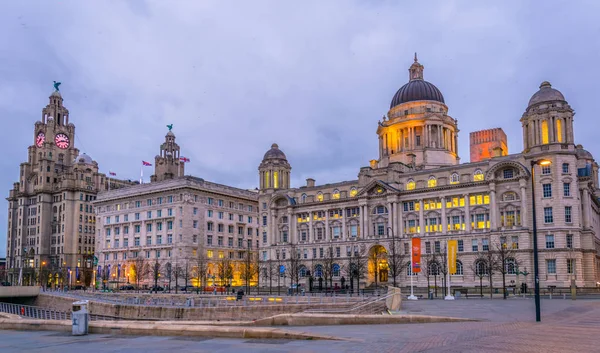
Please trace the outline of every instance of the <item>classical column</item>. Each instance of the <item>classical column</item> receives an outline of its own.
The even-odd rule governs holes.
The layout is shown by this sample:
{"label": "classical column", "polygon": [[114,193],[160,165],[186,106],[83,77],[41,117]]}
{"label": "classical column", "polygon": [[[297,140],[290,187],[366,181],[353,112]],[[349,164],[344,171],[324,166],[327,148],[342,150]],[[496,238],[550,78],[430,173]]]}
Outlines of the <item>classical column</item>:
{"label": "classical column", "polygon": [[331,236],[329,226],[329,210],[326,209],[325,212],[325,239],[327,240],[331,240]]}
{"label": "classical column", "polygon": [[489,184],[490,190],[490,227],[493,231],[494,230],[498,228],[497,216],[498,214],[497,209],[496,194],[495,187],[495,183],[491,183]]}
{"label": "classical column", "polygon": [[359,205],[359,232],[360,232],[359,236],[361,237],[365,237],[364,228],[364,209],[363,205]]}
{"label": "classical column", "polygon": [[271,233],[271,237],[272,241],[271,244],[275,243],[275,244],[280,242],[280,238],[279,240],[277,235],[276,228],[276,223],[275,212],[276,211],[272,210],[270,212],[270,219],[269,228]]}
{"label": "classical column", "polygon": [[313,226],[313,212],[311,211],[309,211],[309,228],[308,235],[310,243],[315,241]]}
{"label": "classical column", "polygon": [[465,206],[465,217],[466,229],[467,233],[470,233],[471,231],[470,209],[470,205],[469,194],[464,194],[463,196],[465,200],[464,202]]}
{"label": "classical column", "polygon": [[551,117],[546,119],[548,130],[548,142],[551,143],[556,142],[555,138],[554,127],[554,119]]}
{"label": "classical column", "polygon": [[342,215],[341,219],[342,223],[342,234],[341,238],[345,240],[349,238],[347,235],[346,218],[346,208],[342,208]]}
{"label": "classical column", "polygon": [[[392,202],[388,202],[388,224],[387,226],[393,229],[394,211],[394,205]],[[388,232],[385,233],[388,234]],[[391,234],[390,235],[391,237]]]}
{"label": "classical column", "polygon": [[442,197],[441,199],[442,207],[441,211],[442,225],[442,234],[447,234],[447,225],[446,206],[446,201],[445,197]]}
{"label": "classical column", "polygon": [[419,199],[419,221],[420,235],[423,236],[425,231],[424,211],[424,209],[423,211],[424,206],[422,198],[420,201]]}
{"label": "classical column", "polygon": [[297,234],[296,236],[297,230],[297,217],[295,217],[292,211],[291,207],[287,209],[287,214],[290,227],[289,236],[289,242],[297,244],[298,243]]}
{"label": "classical column", "polygon": [[519,182],[520,189],[521,193],[520,198],[521,196],[521,208],[520,212],[521,218],[521,226],[529,228],[528,220],[527,205],[527,196],[526,187],[527,181],[524,179],[520,179]]}
{"label": "classical column", "polygon": [[402,237],[404,233],[403,227],[402,212],[403,212],[402,208],[402,204],[403,203],[399,202],[396,204],[397,214],[396,222],[397,224],[397,231],[398,237]]}
{"label": "classical column", "polygon": [[589,228],[590,223],[589,221],[590,199],[589,192],[588,190],[585,186],[582,191],[583,191],[582,196],[582,228],[586,229]]}

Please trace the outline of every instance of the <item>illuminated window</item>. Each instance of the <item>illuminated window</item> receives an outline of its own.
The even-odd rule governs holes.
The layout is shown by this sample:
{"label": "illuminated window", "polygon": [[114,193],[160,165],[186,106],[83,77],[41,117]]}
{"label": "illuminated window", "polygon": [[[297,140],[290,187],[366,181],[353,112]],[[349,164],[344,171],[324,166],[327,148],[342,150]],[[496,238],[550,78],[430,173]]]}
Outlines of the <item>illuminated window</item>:
{"label": "illuminated window", "polygon": [[336,189],[336,190],[333,191],[332,198],[335,199],[340,199],[340,191]]}
{"label": "illuminated window", "polygon": [[436,187],[437,185],[437,181],[435,177],[434,176],[430,176],[428,180],[428,187]]}
{"label": "illuminated window", "polygon": [[224,252],[220,251],[218,253],[218,257],[219,259],[223,259],[224,257]]}
{"label": "illuminated window", "polygon": [[470,205],[476,205],[489,204],[489,195],[479,194],[477,195],[472,195],[469,197]]}
{"label": "illuminated window", "polygon": [[480,170],[476,170],[473,176],[473,180],[476,181],[483,181],[484,179],[484,175],[482,171]]}
{"label": "illuminated window", "polygon": [[357,189],[354,187],[352,187],[350,191],[350,195],[351,197],[355,197],[357,194]]}
{"label": "illuminated window", "polygon": [[416,186],[416,183],[413,181],[415,180],[409,179],[406,185],[406,190],[414,190]]}
{"label": "illuminated window", "polygon": [[274,172],[273,173],[273,182],[274,188],[279,188],[278,172],[276,171]]}
{"label": "illuminated window", "polygon": [[560,119],[557,119],[556,122],[556,141],[559,142],[563,142],[562,135],[562,123]]}
{"label": "illuminated window", "polygon": [[541,125],[542,143],[543,144],[547,144],[549,143],[548,124],[546,120],[544,120]]}
{"label": "illuminated window", "polygon": [[317,201],[322,202],[324,198],[322,193],[320,191],[317,195]]}
{"label": "illuminated window", "polygon": [[452,184],[458,184],[459,182],[459,175],[458,173],[454,173],[451,175],[450,182]]}
{"label": "illuminated window", "polygon": [[269,188],[270,186],[270,174],[267,170],[267,172],[265,172],[265,188]]}

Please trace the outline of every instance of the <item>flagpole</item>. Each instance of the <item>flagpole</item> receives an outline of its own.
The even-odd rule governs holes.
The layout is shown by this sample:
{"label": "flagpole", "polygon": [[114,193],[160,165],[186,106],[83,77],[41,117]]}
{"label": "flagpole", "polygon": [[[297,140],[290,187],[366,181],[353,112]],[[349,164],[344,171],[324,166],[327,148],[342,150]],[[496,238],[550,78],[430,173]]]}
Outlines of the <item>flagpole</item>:
{"label": "flagpole", "polygon": [[415,295],[414,297],[413,284],[413,279],[414,275],[413,270],[413,252],[412,239],[412,235],[410,238],[411,245],[410,243],[410,280],[411,292],[410,296],[408,296],[407,300],[418,300],[418,299]]}
{"label": "flagpole", "polygon": [[[108,178],[108,189],[110,192],[110,176]],[[109,170],[109,175],[110,175],[110,171]]]}
{"label": "flagpole", "polygon": [[143,182],[143,163],[140,170],[140,184],[144,183]]}

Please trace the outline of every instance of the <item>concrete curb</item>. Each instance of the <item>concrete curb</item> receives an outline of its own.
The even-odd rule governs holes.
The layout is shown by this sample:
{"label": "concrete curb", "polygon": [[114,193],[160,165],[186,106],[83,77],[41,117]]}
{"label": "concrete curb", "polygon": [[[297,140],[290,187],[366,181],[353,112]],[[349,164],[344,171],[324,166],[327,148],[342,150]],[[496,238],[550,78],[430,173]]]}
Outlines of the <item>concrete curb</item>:
{"label": "concrete curb", "polygon": [[[346,339],[338,337],[270,328],[223,326],[195,325],[187,324],[167,324],[163,322],[113,322],[108,321],[104,322],[91,322],[89,326],[89,333],[124,335],[182,336],[194,336],[218,338],[268,339],[311,340],[346,340]],[[14,330],[55,331],[70,332],[72,328],[72,322],[66,320],[0,319],[0,330]]]}
{"label": "concrete curb", "polygon": [[472,319],[448,317],[420,315],[363,315],[341,314],[320,314],[316,313],[306,314],[301,313],[297,314],[282,314],[267,318],[257,320],[251,323],[254,326],[315,326],[338,325],[362,325],[385,324],[435,323],[454,322],[475,322],[481,320]]}

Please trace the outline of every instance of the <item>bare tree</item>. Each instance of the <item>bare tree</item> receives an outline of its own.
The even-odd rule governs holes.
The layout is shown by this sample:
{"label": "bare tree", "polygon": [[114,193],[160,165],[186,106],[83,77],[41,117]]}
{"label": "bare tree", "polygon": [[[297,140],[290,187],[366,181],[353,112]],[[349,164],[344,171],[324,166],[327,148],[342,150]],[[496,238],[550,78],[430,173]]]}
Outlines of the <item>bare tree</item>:
{"label": "bare tree", "polygon": [[333,289],[334,266],[336,262],[333,251],[333,247],[329,246],[328,248],[325,248],[325,256],[321,260],[323,275],[325,282],[325,291],[327,294],[328,283],[329,281],[329,289]]}
{"label": "bare tree", "polygon": [[197,252],[197,256],[193,260],[193,266],[192,270],[194,278],[197,280],[197,285],[196,292],[198,295],[201,286],[206,287],[207,282],[208,266],[208,259],[204,250],[201,246]]}
{"label": "bare tree", "polygon": [[395,235],[392,230],[392,237],[390,241],[388,246],[389,250],[388,259],[388,265],[390,274],[392,278],[394,288],[397,287],[397,278],[401,275],[404,270],[410,263],[410,253],[406,254],[402,252],[401,246],[401,242],[399,238],[395,237]]}
{"label": "bare tree", "polygon": [[301,271],[304,265],[301,259],[300,251],[295,244],[291,243],[290,246],[290,256],[288,262],[287,274],[290,279],[291,284],[296,284],[296,293],[298,293],[299,282],[301,275]]}
{"label": "bare tree", "polygon": [[169,262],[165,264],[165,274],[168,281],[168,287],[169,293],[171,289],[171,285],[173,277],[173,268],[171,263]]}
{"label": "bare tree", "polygon": [[490,287],[490,299],[493,299],[493,275],[495,274],[495,270],[498,268],[496,255],[494,253],[491,248],[487,248],[489,249],[483,253],[484,258],[485,256],[487,267],[487,273],[489,281]]}
{"label": "bare tree", "polygon": [[223,257],[219,262],[217,267],[217,274],[220,281],[221,286],[226,286],[229,282],[229,280],[233,279],[233,270],[232,261],[227,257]]}
{"label": "bare tree", "polygon": [[131,261],[130,268],[133,272],[133,277],[136,284],[136,288],[139,293],[140,282],[144,280],[148,272],[148,265],[146,260],[143,256],[138,256]]}
{"label": "bare tree", "polygon": [[245,284],[246,288],[246,294],[250,294],[251,282],[257,276],[258,272],[258,267],[256,266],[256,262],[255,257],[259,255],[251,250],[251,240],[248,240],[247,248],[244,254],[244,261],[240,268],[240,277],[244,279]]}
{"label": "bare tree", "polygon": [[368,271],[368,259],[365,253],[365,249],[360,247],[356,242],[353,242],[349,252],[347,252],[347,264],[344,268],[347,275],[350,279],[350,288],[352,293],[354,290],[354,280],[356,280],[357,296],[360,292],[360,280],[365,278]]}
{"label": "bare tree", "polygon": [[276,268],[274,263],[270,260],[262,260],[264,261],[260,261],[260,267],[261,275],[264,280],[269,282],[269,294],[272,294],[272,289],[273,279],[277,272],[276,273]]}
{"label": "bare tree", "polygon": [[493,265],[495,266],[495,270],[501,273],[502,277],[503,299],[507,299],[506,282],[506,274],[514,274],[518,266],[515,249],[507,246],[506,242],[499,242],[494,244],[494,250],[495,256]]}
{"label": "bare tree", "polygon": [[488,272],[487,257],[483,256],[484,255],[479,254],[470,265],[470,268],[474,275],[479,278],[480,284],[480,296],[483,297],[483,293],[482,286],[483,278],[486,277]]}
{"label": "bare tree", "polygon": [[179,276],[184,282],[185,287],[186,291],[193,274],[192,269],[189,258],[185,258],[177,264],[178,268],[177,273]]}
{"label": "bare tree", "polygon": [[154,263],[150,266],[150,271],[154,283],[154,287],[153,288],[156,294],[158,291],[158,281],[160,277],[161,265],[158,261],[157,258]]}

